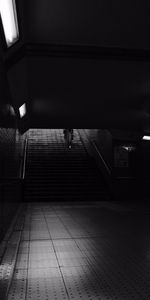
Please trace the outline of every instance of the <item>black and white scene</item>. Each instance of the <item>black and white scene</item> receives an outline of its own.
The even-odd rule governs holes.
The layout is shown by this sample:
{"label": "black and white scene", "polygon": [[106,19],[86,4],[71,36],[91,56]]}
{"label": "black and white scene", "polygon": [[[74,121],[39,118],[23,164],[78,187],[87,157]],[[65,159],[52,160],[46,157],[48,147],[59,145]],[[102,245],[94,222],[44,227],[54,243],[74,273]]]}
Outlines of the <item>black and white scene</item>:
{"label": "black and white scene", "polygon": [[133,3],[133,1],[87,0],[0,0],[0,300],[150,300],[150,36],[150,2],[146,0]]}

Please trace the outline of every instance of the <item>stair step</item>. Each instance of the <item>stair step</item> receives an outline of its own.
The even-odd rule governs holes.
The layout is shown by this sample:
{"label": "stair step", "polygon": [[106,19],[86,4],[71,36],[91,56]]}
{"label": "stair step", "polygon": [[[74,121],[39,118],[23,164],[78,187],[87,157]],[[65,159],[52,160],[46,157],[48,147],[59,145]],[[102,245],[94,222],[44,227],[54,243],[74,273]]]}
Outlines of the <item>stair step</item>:
{"label": "stair step", "polygon": [[63,135],[60,130],[33,130],[28,132],[30,137],[28,141],[27,158],[26,173],[24,187],[25,194],[24,197],[25,201],[43,201],[43,199],[49,201],[59,201],[72,200],[79,201],[101,200],[109,199],[108,193],[101,175],[94,160],[88,154],[81,140],[77,130],[75,130],[74,140],[72,149],[68,150],[64,142]]}

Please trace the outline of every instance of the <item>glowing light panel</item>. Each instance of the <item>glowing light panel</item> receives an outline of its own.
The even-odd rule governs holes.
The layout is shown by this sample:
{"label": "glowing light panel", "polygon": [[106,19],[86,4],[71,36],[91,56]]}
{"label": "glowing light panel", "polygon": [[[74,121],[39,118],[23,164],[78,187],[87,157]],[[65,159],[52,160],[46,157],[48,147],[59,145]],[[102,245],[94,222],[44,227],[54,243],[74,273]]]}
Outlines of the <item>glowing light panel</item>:
{"label": "glowing light panel", "polygon": [[26,113],[26,104],[24,103],[19,109],[20,117],[22,118]]}
{"label": "glowing light panel", "polygon": [[143,138],[141,139],[146,140],[150,140],[150,136],[143,136]]}
{"label": "glowing light panel", "polygon": [[15,0],[0,0],[0,13],[2,21],[3,27],[4,32],[7,45],[9,47],[14,43],[16,42],[19,37],[19,33],[18,26],[17,17]]}
{"label": "glowing light panel", "polygon": [[126,146],[122,146],[122,148],[129,152],[136,150],[135,149],[135,147],[130,145]]}

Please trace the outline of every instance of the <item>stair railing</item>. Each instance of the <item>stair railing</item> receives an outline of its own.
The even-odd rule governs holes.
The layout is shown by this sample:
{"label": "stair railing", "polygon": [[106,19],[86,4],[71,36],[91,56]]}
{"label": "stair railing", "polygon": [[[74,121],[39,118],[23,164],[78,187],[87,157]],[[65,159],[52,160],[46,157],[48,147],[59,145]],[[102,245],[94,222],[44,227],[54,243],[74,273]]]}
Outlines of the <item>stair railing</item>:
{"label": "stair railing", "polygon": [[24,179],[25,177],[26,162],[27,154],[27,148],[28,140],[26,137],[24,144],[23,158],[22,159],[20,171],[20,179]]}

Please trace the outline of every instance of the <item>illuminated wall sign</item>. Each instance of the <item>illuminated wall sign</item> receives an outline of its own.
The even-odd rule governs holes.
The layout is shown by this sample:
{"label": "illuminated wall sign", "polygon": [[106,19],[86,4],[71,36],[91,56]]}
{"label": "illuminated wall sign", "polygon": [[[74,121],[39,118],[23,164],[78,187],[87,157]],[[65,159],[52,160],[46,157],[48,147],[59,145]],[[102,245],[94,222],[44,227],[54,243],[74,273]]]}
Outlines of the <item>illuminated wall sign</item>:
{"label": "illuminated wall sign", "polygon": [[22,118],[26,113],[26,104],[24,103],[19,109],[20,117]]}
{"label": "illuminated wall sign", "polygon": [[117,145],[119,146],[115,146],[114,149],[114,167],[117,168],[127,168],[128,166],[128,162],[129,164],[128,159],[129,161],[128,155],[128,151],[125,151],[121,145]]}
{"label": "illuminated wall sign", "polygon": [[141,139],[146,140],[150,140],[150,136],[143,136],[143,138]]}
{"label": "illuminated wall sign", "polygon": [[129,152],[135,151],[136,148],[134,146],[130,145],[124,145],[126,146],[122,146],[122,148]]}
{"label": "illuminated wall sign", "polygon": [[0,0],[0,13],[2,21],[3,27],[4,32],[7,45],[9,47],[18,40],[19,36],[18,24],[17,17],[15,0]]}

